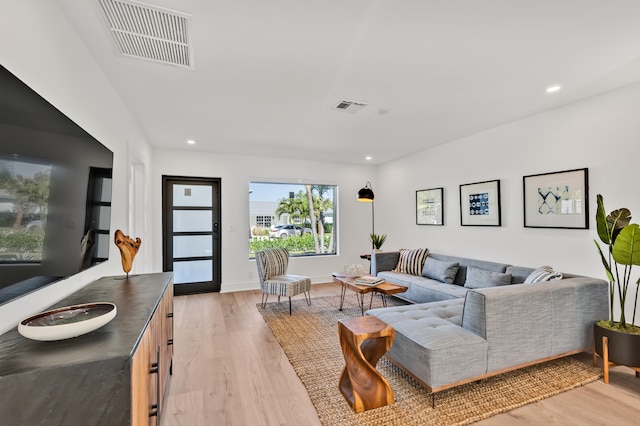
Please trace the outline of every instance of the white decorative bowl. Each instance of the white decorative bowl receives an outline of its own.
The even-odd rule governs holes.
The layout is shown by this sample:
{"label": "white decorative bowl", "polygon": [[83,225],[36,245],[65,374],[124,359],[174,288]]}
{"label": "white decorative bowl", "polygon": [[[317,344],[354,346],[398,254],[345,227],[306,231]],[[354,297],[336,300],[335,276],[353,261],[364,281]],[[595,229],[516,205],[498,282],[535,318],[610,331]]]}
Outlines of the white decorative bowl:
{"label": "white decorative bowl", "polygon": [[21,335],[30,339],[42,341],[50,341],[66,339],[82,335],[95,330],[109,323],[116,315],[117,309],[115,304],[106,302],[99,302],[58,308],[37,314],[21,321],[18,326],[18,330]]}

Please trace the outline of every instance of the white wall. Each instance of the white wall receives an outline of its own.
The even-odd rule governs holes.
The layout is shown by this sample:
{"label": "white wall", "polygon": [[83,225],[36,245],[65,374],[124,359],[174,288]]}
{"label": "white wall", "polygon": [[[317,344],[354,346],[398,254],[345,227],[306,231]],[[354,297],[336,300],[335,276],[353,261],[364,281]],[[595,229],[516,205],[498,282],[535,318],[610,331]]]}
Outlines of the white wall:
{"label": "white wall", "polygon": [[[530,266],[549,264],[562,271],[604,277],[592,240],[596,237],[593,220],[590,230],[529,229],[522,226],[522,175],[588,167],[590,172],[591,218],[595,212],[595,195],[603,192],[608,210],[625,206],[640,215],[640,203],[635,186],[638,175],[635,161],[640,150],[637,112],[640,108],[640,86],[635,86],[497,128],[392,162],[377,168],[304,161],[294,161],[182,151],[151,150],[121,101],[69,25],[60,25],[65,19],[52,1],[14,1],[3,3],[0,18],[0,62],[114,152],[112,229],[137,226],[143,241],[140,265],[134,263],[134,273],[161,270],[161,174],[222,177],[223,215],[223,292],[256,287],[255,264],[248,260],[246,221],[248,214],[247,184],[253,178],[309,179],[339,184],[339,257],[296,259],[291,263],[291,272],[311,275],[316,283],[328,279],[330,273],[346,264],[360,261],[358,256],[369,249],[367,238],[370,228],[370,206],[355,201],[355,192],[367,181],[372,181],[376,197],[376,231],[389,236],[384,248],[427,246],[434,251]],[[12,327],[26,315],[41,310],[100,276],[122,274],[117,248],[112,244],[109,262],[16,301],[0,307],[0,333]],[[458,185],[499,178],[502,184],[503,227],[460,227]],[[445,227],[415,226],[415,190],[445,186]],[[132,185],[132,170],[144,170],[143,184],[147,224],[141,229],[138,213],[131,213],[129,190],[139,187],[140,178]]]}
{"label": "white wall", "polygon": [[[357,166],[334,163],[209,153],[191,150],[185,144],[185,151],[154,149],[152,158],[153,214],[154,233],[157,241],[161,241],[162,229],[162,216],[161,183],[162,175],[209,177],[221,178],[222,208],[221,238],[222,246],[222,292],[234,291],[259,288],[255,261],[249,259],[248,237],[249,231],[249,182],[253,180],[298,182],[300,178],[306,182],[338,185],[338,256],[291,258],[288,272],[310,276],[313,283],[331,281],[331,272],[342,270],[345,264],[360,263],[368,267],[368,262],[359,258],[360,254],[369,252],[371,248],[368,236],[371,231],[371,204],[359,203],[356,198],[357,192],[367,181],[372,181],[374,168],[370,166]],[[155,270],[162,267],[162,244],[155,244],[153,256]]]}
{"label": "white wall", "polygon": [[[382,165],[376,175],[377,231],[389,234],[385,249],[405,247],[428,247],[431,251],[534,267],[549,264],[558,270],[606,279],[593,239],[598,238],[595,229],[596,195],[603,194],[607,212],[624,206],[637,216],[634,222],[640,222],[640,199],[638,192],[640,145],[640,121],[637,113],[640,109],[640,85],[636,85],[552,111],[524,119]],[[590,230],[543,229],[523,228],[523,176],[528,175],[574,169],[589,167],[589,208]],[[502,227],[462,227],[460,223],[459,184],[501,179]],[[444,226],[415,226],[415,190],[444,187],[445,211]]]}
{"label": "white wall", "polygon": [[[128,195],[131,163],[149,163],[150,147],[122,102],[69,25],[60,25],[65,21],[54,2],[44,1],[13,1],[3,3],[0,15],[0,62],[10,71],[114,152],[113,191],[111,220],[112,230],[119,228],[128,233],[130,208]],[[110,260],[73,277],[51,285],[42,290],[30,294],[16,301],[0,306],[0,334],[13,327],[17,322],[29,315],[40,311],[101,276],[123,274],[117,247],[113,243],[110,247]],[[149,233],[140,236],[143,240],[142,251],[153,246],[153,239]],[[135,263],[132,273],[148,272]]]}

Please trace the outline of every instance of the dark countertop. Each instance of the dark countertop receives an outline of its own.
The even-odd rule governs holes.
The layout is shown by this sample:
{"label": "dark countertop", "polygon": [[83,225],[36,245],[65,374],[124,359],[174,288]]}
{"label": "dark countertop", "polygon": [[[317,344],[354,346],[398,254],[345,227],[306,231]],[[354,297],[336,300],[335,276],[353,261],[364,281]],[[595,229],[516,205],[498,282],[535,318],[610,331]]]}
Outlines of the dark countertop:
{"label": "dark countertop", "polygon": [[0,336],[0,423],[15,425],[85,425],[100,426],[127,425],[131,423],[131,378],[132,358],[147,327],[168,286],[172,284],[172,273],[157,273],[126,277],[107,277],[97,280],[51,307],[54,308],[87,303],[110,302],[117,306],[117,315],[112,321],[100,328],[84,335],[69,339],[51,342],[30,340],[20,335],[16,328]]}
{"label": "dark countertop", "polygon": [[117,315],[110,323],[90,333],[66,340],[47,342],[27,339],[18,333],[17,327],[0,336],[0,379],[4,376],[48,368],[60,367],[114,358],[128,358],[134,353],[142,333],[149,321],[171,279],[171,273],[157,273],[126,277],[104,277],[90,284],[51,307],[51,308],[97,302],[111,302],[117,306]]}

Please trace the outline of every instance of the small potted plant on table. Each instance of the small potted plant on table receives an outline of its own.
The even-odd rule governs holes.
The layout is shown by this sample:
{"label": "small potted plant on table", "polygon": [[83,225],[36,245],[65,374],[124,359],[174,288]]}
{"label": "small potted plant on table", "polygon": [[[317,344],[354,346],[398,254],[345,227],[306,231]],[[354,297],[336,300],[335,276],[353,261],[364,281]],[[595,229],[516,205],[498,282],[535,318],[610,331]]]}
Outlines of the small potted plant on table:
{"label": "small potted plant on table", "polygon": [[386,240],[387,237],[386,234],[377,234],[373,233],[371,234],[370,235],[370,240],[375,250],[379,251]]}
{"label": "small potted plant on table", "polygon": [[[596,219],[598,236],[603,243],[608,246],[605,254],[597,240],[595,241],[609,281],[610,313],[609,319],[596,322],[594,326],[595,347],[594,360],[596,354],[603,357],[605,374],[604,381],[608,384],[608,362],[628,366],[636,371],[636,376],[640,376],[640,327],[634,325],[638,298],[638,286],[640,286],[640,278],[635,281],[636,286],[632,317],[630,323],[626,315],[626,305],[629,287],[631,283],[632,265],[640,265],[640,225],[631,223],[631,213],[626,207],[613,211],[607,215],[605,210],[602,196],[598,194]],[[614,318],[614,303],[617,299],[620,316],[618,322]]]}

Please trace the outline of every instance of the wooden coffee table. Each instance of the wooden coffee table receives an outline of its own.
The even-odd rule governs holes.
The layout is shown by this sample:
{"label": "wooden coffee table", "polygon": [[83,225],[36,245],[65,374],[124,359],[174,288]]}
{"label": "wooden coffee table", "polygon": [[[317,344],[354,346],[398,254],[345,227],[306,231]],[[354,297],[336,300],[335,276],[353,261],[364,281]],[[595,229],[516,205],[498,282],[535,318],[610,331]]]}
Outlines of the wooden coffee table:
{"label": "wooden coffee table", "polygon": [[345,361],[345,365],[339,378],[339,389],[356,413],[394,403],[394,394],[389,384],[385,379],[376,369],[376,365],[379,360],[389,349],[393,343],[395,332],[394,328],[372,315],[353,318],[338,320],[338,332]]}
{"label": "wooden coffee table", "polygon": [[346,292],[347,289],[356,293],[358,302],[362,315],[364,315],[364,295],[370,293],[371,295],[369,309],[371,309],[373,297],[376,293],[381,295],[383,303],[383,307],[387,307],[386,300],[386,295],[391,295],[407,291],[408,287],[385,282],[375,285],[377,286],[360,285],[355,283],[355,277],[340,277],[334,276],[333,281],[341,284],[341,293],[340,306],[339,310],[342,311]]}

